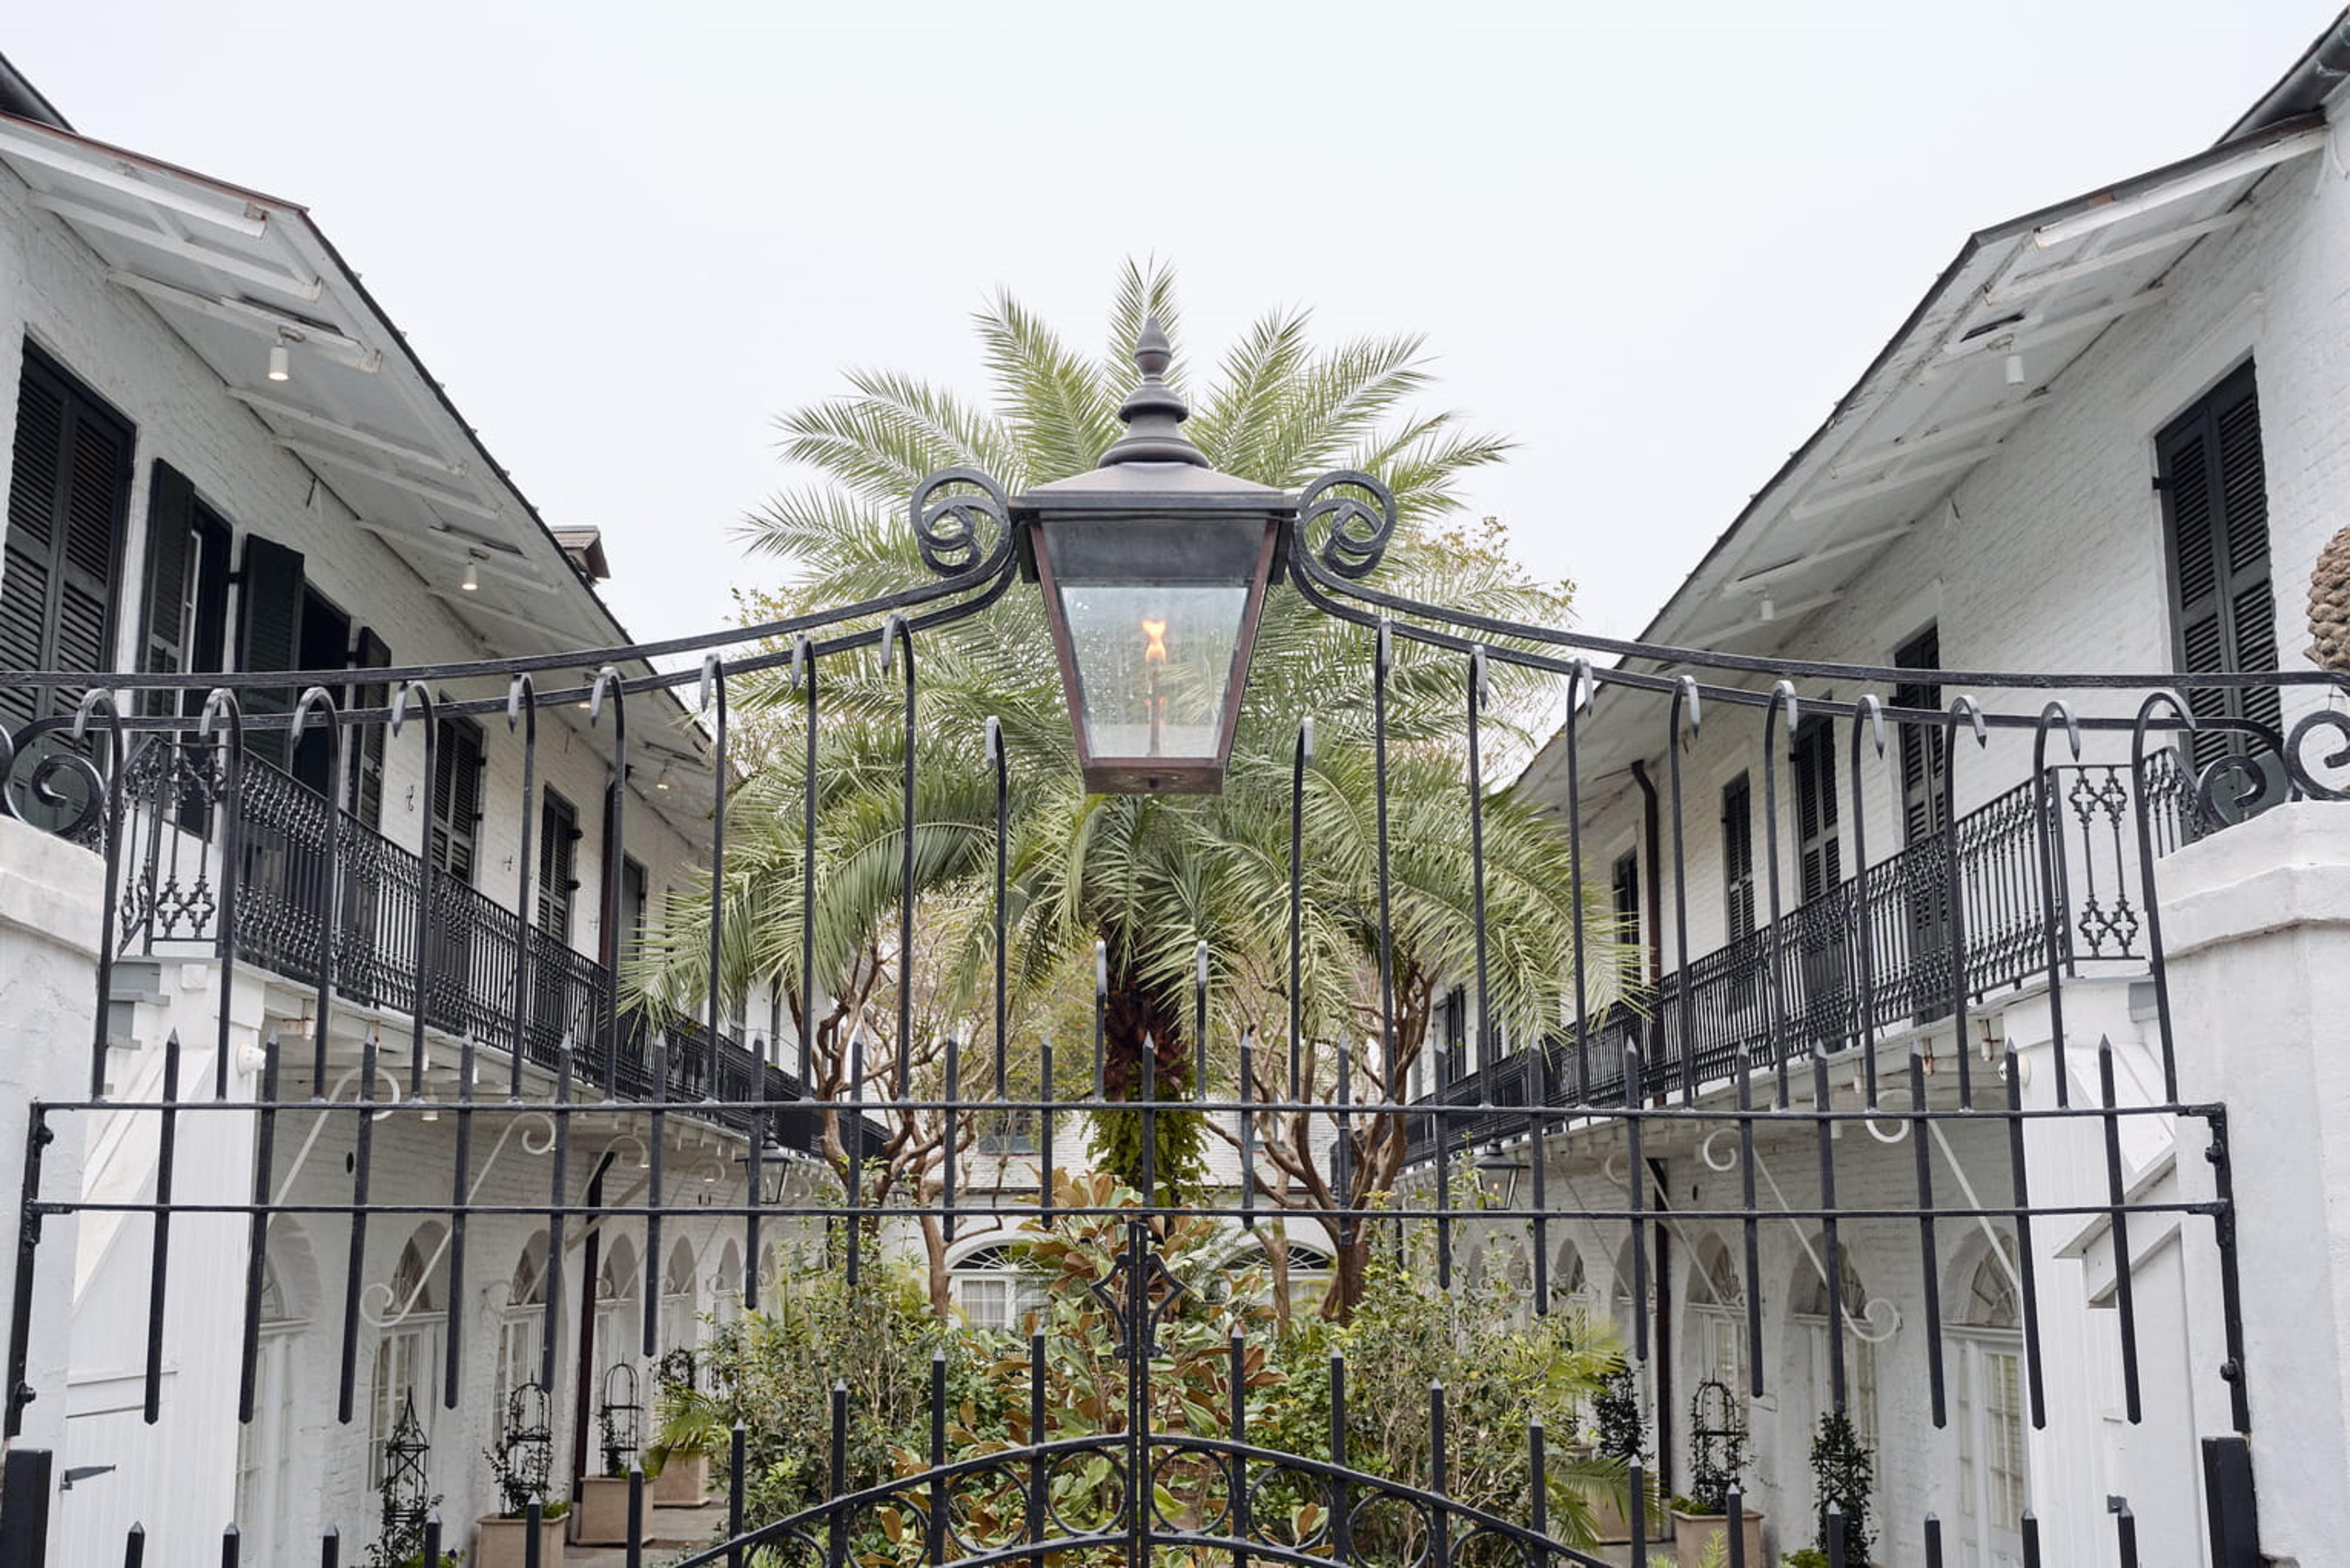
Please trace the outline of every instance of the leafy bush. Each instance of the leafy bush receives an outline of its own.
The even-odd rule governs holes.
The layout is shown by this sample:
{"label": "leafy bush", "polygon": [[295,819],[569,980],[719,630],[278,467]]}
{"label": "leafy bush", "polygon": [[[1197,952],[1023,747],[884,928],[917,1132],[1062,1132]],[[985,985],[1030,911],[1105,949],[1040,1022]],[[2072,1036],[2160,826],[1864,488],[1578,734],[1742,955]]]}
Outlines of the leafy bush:
{"label": "leafy bush", "polygon": [[[1135,1196],[1105,1175],[1064,1176],[1055,1197],[1063,1215],[1023,1226],[1014,1252],[1042,1300],[1030,1323],[1045,1345],[1040,1378],[1026,1337],[969,1329],[934,1316],[918,1282],[906,1273],[877,1268],[853,1288],[834,1272],[795,1272],[779,1282],[770,1308],[722,1326],[702,1355],[701,1385],[663,1390],[658,1452],[705,1452],[726,1463],[733,1423],[744,1427],[746,1520],[768,1523],[815,1507],[829,1496],[915,1475],[930,1468],[931,1360],[944,1360],[947,1457],[960,1461],[1127,1430],[1128,1378],[1121,1335],[1134,1282],[1118,1270],[1133,1236]],[[1274,1337],[1263,1262],[1233,1266],[1234,1234],[1217,1221],[1179,1215],[1150,1220],[1149,1309],[1158,1327],[1149,1387],[1154,1437],[1222,1439],[1232,1436],[1235,1336],[1246,1438],[1259,1447],[1322,1460],[1330,1458],[1332,1357],[1347,1364],[1348,1464],[1407,1484],[1426,1484],[1430,1450],[1429,1388],[1441,1382],[1447,1397],[1448,1492],[1461,1503],[1523,1520],[1530,1481],[1527,1421],[1560,1436],[1546,1458],[1551,1527],[1569,1542],[1593,1538],[1592,1501],[1625,1487],[1621,1457],[1576,1457],[1564,1443],[1622,1357],[1609,1330],[1576,1313],[1522,1321],[1515,1292],[1501,1278],[1447,1297],[1389,1264],[1373,1266],[1354,1319]],[[1155,1457],[1151,1502],[1168,1528],[1215,1530],[1229,1513],[1230,1460],[1219,1452],[1177,1445]],[[951,1504],[959,1550],[983,1552],[1024,1540],[1024,1459],[957,1481]],[[1307,1552],[1331,1523],[1329,1488],[1302,1471],[1252,1469],[1253,1522],[1272,1539]],[[1060,1529],[1104,1529],[1119,1515],[1124,1478],[1108,1454],[1080,1451],[1055,1462],[1046,1481]],[[850,1542],[860,1568],[912,1567],[927,1550],[927,1499],[909,1494],[860,1515]],[[1428,1520],[1418,1509],[1369,1502],[1352,1511],[1357,1556],[1407,1563],[1425,1552]],[[847,1474],[831,1477],[830,1389],[847,1390]],[[1043,1429],[1032,1420],[1032,1380],[1042,1385]]]}

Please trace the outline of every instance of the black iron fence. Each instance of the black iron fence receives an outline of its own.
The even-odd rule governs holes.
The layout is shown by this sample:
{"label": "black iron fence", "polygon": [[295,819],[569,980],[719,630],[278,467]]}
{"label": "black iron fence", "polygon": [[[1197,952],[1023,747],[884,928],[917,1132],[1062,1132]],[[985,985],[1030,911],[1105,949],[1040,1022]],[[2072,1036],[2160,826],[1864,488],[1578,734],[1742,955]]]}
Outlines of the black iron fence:
{"label": "black iron fence", "polygon": [[[1501,1568],[1606,1560],[1545,1516],[1538,1484],[1523,1516],[1471,1515],[1451,1495],[1445,1389],[1428,1388],[1427,1443],[1397,1474],[1369,1475],[1349,1459],[1342,1363],[1331,1368],[1333,1416],[1307,1454],[1252,1443],[1245,1414],[1252,1321],[1230,1343],[1232,1366],[1180,1429],[1154,1423],[1156,1348],[1185,1326],[1164,1238],[1179,1220],[1317,1230],[1329,1242],[1332,1312],[1357,1303],[1376,1266],[1406,1268],[1428,1295],[1453,1295],[1473,1238],[1503,1233],[1529,1263],[1527,1311],[1551,1314],[1564,1228],[1590,1233],[1579,1262],[1621,1260],[1614,1301],[1627,1369],[1653,1378],[1616,1470],[1635,1557],[1645,1544],[1644,1435],[1667,1486],[1690,1462],[1666,1392],[1676,1355],[1700,1336],[1752,1397],[1782,1388],[1790,1358],[1765,1353],[1760,1233],[1794,1222],[1825,1284],[1816,1385],[1824,1415],[1843,1416],[1860,1384],[1842,1263],[1862,1249],[1924,1290],[1906,1338],[1889,1341],[1875,1376],[1903,1381],[1939,1433],[1971,1422],[1979,1477],[2047,1425],[2039,1261],[2069,1234],[2104,1227],[2114,1278],[2108,1341],[2071,1334],[2061,1344],[2111,1343],[2126,1420],[2142,1422],[2130,1223],[2163,1227],[2204,1260],[2214,1300],[2210,1336],[2165,1348],[2166,1376],[2192,1366],[2215,1541],[2240,1539],[2249,1519],[2251,1426],[2226,1106],[2182,1096],[2151,868],[2166,846],[2287,795],[2350,799],[2319,737],[2350,737],[2316,674],[2196,679],[2230,689],[2272,684],[2300,715],[2284,733],[2237,724],[2193,776],[2161,754],[2197,725],[2167,678],[1944,673],[1946,684],[1992,694],[1939,711],[1848,695],[1918,680],[1920,671],[1789,662],[1585,639],[1390,597],[1358,581],[1398,522],[1392,497],[1355,474],[1350,533],[1288,535],[1285,592],[1357,628],[1363,679],[1347,691],[1353,735],[1310,743],[1312,712],[1253,717],[1257,754],[1233,767],[1234,790],[1269,793],[1289,831],[1266,830],[1241,846],[1249,913],[1285,913],[1288,940],[1257,932],[1257,950],[1203,953],[1112,999],[1107,941],[1091,969],[1091,1065],[1015,1012],[1007,931],[1060,888],[1015,878],[1011,779],[1066,760],[957,701],[924,706],[916,646],[993,606],[1015,581],[1012,527],[1000,493],[983,490],[914,515],[942,580],[881,599],[656,649],[617,649],[379,673],[393,691],[495,693],[441,703],[441,715],[505,716],[524,735],[524,802],[536,714],[556,704],[588,707],[587,734],[609,745],[603,885],[619,887],[628,846],[628,702],[699,685],[717,753],[702,1023],[619,1014],[608,975],[378,837],[244,749],[235,694],[291,684],[309,689],[255,728],[354,733],[390,723],[400,709],[338,711],[344,671],[143,678],[128,684],[169,693],[214,687],[192,756],[183,719],[104,694],[8,737],[0,763],[104,857],[107,935],[88,1018],[57,1017],[62,1058],[88,1051],[92,1089],[29,1106],[5,1378],[6,1436],[66,1359],[74,1248],[43,1228],[59,1216],[133,1216],[151,1243],[142,1389],[147,1419],[214,1443],[254,1416],[265,1280],[281,1228],[309,1225],[347,1285],[310,1331],[331,1341],[303,1428],[358,1447],[363,1346],[384,1326],[361,1312],[369,1224],[444,1226],[450,1278],[494,1227],[543,1226],[550,1275],[536,1382],[560,1393],[567,1228],[642,1227],[647,1271],[639,1340],[660,1346],[660,1262],[677,1226],[725,1227],[743,1263],[741,1303],[760,1312],[761,1272],[786,1225],[821,1236],[853,1289],[887,1248],[929,1248],[934,1281],[959,1228],[1116,1219],[1131,1249],[1122,1273],[1092,1279],[1118,1328],[1118,1353],[1073,1404],[1094,1424],[1054,1438],[1038,1411],[1024,1437],[978,1461],[948,1453],[946,1399],[929,1409],[931,1455],[887,1480],[889,1496],[927,1499],[907,1552],[865,1543],[855,1561],[990,1564],[1087,1551],[1139,1568],[1158,1551],[1302,1563],[1372,1560],[1352,1544],[1357,1502],[1373,1495],[1425,1513],[1431,1555],[1399,1560]],[[1442,981],[1471,968],[1487,991],[1490,949],[1521,936],[1488,908],[1490,857],[1506,813],[1483,788],[1478,725],[1492,666],[1603,689],[1626,723],[1652,715],[1669,758],[1673,842],[1684,829],[1680,742],[1703,706],[1791,728],[1799,683],[1806,712],[1860,738],[1907,727],[1961,751],[1969,731],[2128,740],[2129,763],[2033,763],[2024,784],[1619,1004],[1606,1023],[1512,1062],[1426,1106],[1403,1092],[1427,1018],[1411,1011]],[[151,1101],[109,1093],[105,970],[128,940],[140,952],[210,943],[224,967],[258,962],[315,991],[307,1084],[286,1088],[302,1044],[264,1041],[259,1073],[229,1085],[230,1010],[217,1016],[219,1078],[209,1095],[178,1083],[176,1038]],[[2053,997],[2082,965],[2144,964],[2152,1016],[2142,1092],[2126,1098],[2112,1043],[2074,1042],[2102,1076],[2102,1095],[2028,1104],[2018,1056],[1930,1083],[1914,1054],[1879,1079],[1875,1047],[1947,1013],[1962,1039],[1970,1008],[2000,986],[2046,979]],[[806,756],[853,732],[863,784],[852,848],[811,831],[801,852],[769,857],[764,902],[728,915],[728,680],[769,672]],[[165,1416],[164,1324],[187,1285],[169,1254],[173,1224],[192,1211],[236,1220],[244,1233],[237,1407]],[[724,1039],[715,1025],[730,939],[791,928],[760,961],[820,1027],[802,1030],[791,1076]],[[816,1507],[749,1517],[739,1437],[728,1499],[731,1537],[702,1561],[772,1543],[794,1562],[845,1568],[853,1515],[883,1501],[848,1485],[839,1459]],[[996,961],[943,1028],[916,1014],[920,962],[928,956],[920,872],[978,914]],[[1988,1519],[1989,1493],[1936,1502],[1959,1471],[1957,1436],[1887,1459],[1913,1487],[1882,1534],[1940,1560],[1939,1508]],[[428,1082],[425,1031],[436,1027],[557,1071],[556,1095],[477,1096],[471,1075]],[[152,1179],[87,1190],[51,1158],[55,1128],[154,1127]],[[472,1119],[486,1114],[547,1127],[546,1186],[477,1199]],[[174,1195],[175,1138],[191,1123],[250,1133],[250,1198]],[[1024,1473],[1022,1538],[981,1544],[948,1534],[954,1487],[975,1465]],[[1595,1022],[1614,988],[1614,943],[1574,919],[1573,952],[1521,987]],[[494,1335],[452,1288],[438,1363],[417,1381],[452,1411],[479,1385]],[[1315,955],[1362,1044],[1326,1053],[1297,1022],[1308,898],[1334,950]],[[2125,1128],[2208,1150],[2208,1192],[2132,1187],[2125,1178]],[[1232,1466],[1227,1525],[1155,1496],[1156,1460],[1178,1450]],[[1488,1190],[1492,1202],[1458,1201],[1456,1150],[1502,1129],[1558,1137]],[[379,1044],[332,1034],[344,999],[410,1015],[406,1085],[379,1098]],[[2127,1504],[2086,1488],[2041,1501],[2137,1562]],[[337,1124],[347,1157],[289,1195],[280,1126]],[[38,1563],[50,1476],[13,1448],[5,1507]],[[829,778],[788,771],[759,805],[812,827],[839,820]],[[1118,1493],[1091,1526],[1054,1513],[1055,1479],[1069,1461]],[[821,970],[815,934],[838,882],[880,889]],[[1917,1157],[1869,1171],[1866,1203],[1838,1202],[1837,1163],[1870,1158],[1890,1125]],[[827,1189],[769,1182],[767,1133],[821,1152]],[[1567,903],[1596,870],[1572,802],[1578,706],[1567,719]],[[1764,1201],[1765,1159],[1799,1144],[1817,1156],[1818,1184]],[[1946,1324],[2004,1359],[1954,1397]],[[1390,769],[1409,760],[1445,797],[1393,821]],[[1420,703],[1407,760],[1390,751],[1388,704],[1407,684]],[[1268,1472],[1281,1471],[1287,1538],[1250,1521]],[[356,1099],[323,1089],[332,1049],[362,1052]],[[972,1158],[1033,1161],[1035,1180],[970,1184]],[[1994,1499],[2037,1563],[2039,1522],[2012,1490]],[[1220,1178],[1175,1128],[1232,1135]],[[669,1162],[683,1118],[708,1173],[691,1185]],[[940,771],[960,788],[951,823],[920,817]],[[1863,1049],[1864,1084],[1831,1085],[1829,1057]],[[624,1139],[641,1151],[634,1187],[606,1189]],[[1697,1225],[1717,1244],[1701,1267],[1672,1267]],[[80,689],[88,672],[8,673],[39,689]],[[642,660],[708,650],[698,675],[656,671]],[[587,686],[537,691],[535,677],[600,666]],[[1436,1169],[1409,1168],[1409,1120]],[[2044,688],[2086,692],[2080,709],[2043,702]],[[1968,1300],[1934,1293],[1964,1263]],[[1007,1075],[1006,1057],[1034,1049],[1033,1076]],[[1544,1435],[1526,1433],[1527,1469],[1538,1475]],[[1707,1084],[1731,1081],[1740,1098],[1700,1101]],[[1686,912],[1685,867],[1671,866],[1670,897]]]}

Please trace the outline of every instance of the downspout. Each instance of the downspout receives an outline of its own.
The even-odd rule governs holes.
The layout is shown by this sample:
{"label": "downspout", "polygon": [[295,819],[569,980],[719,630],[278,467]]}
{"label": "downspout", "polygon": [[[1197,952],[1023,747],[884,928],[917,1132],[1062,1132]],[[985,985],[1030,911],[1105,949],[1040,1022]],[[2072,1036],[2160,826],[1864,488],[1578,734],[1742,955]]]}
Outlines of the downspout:
{"label": "downspout", "polygon": [[[600,1222],[591,1222],[588,1227],[582,1251],[582,1284],[578,1294],[579,1305],[578,1354],[571,1467],[575,1480],[572,1497],[580,1497],[587,1469],[596,1348],[594,1333],[600,1253]],[[615,1158],[615,1150],[607,1147],[598,1163],[586,1189],[585,1205],[591,1210],[603,1207],[603,1180]]]}

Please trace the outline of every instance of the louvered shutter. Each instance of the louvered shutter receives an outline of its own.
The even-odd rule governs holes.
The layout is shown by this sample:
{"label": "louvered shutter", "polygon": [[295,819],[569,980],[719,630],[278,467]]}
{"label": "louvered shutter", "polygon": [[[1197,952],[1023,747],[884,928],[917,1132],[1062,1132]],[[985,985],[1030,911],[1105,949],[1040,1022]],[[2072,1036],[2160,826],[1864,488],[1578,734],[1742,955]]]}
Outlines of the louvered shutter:
{"label": "louvered shutter", "polygon": [[[2168,535],[2177,659],[2182,672],[2199,674],[2273,670],[2279,664],[2269,546],[2263,454],[2253,369],[2247,364],[2157,437],[2158,470]],[[2280,722],[2279,692],[2272,687],[2246,691],[2189,688],[2187,701],[2199,719],[2245,719],[2274,730]],[[2198,733],[2192,745],[2199,768],[2224,753],[2248,750],[2244,738],[2216,728]]]}
{"label": "louvered shutter", "polygon": [[536,926],[555,940],[567,944],[571,939],[572,913],[577,888],[576,872],[577,844],[579,836],[575,812],[568,803],[550,789],[545,794],[539,846]]}
{"label": "louvered shutter", "polygon": [[[348,808],[363,826],[372,831],[380,827],[387,726],[377,722],[358,728],[358,756],[350,778]],[[392,662],[390,648],[371,628],[362,628],[358,631],[353,664],[360,670],[386,669]],[[354,709],[385,708],[389,701],[389,688],[381,683],[355,683],[348,689],[348,703]]]}
{"label": "louvered shutter", "polygon": [[[1924,722],[1905,722],[1899,727],[1905,841],[1913,845],[1939,832],[1946,767],[1943,753],[1947,734],[1940,725]],[[1896,651],[1894,663],[1901,669],[1932,670],[1939,667],[1939,628],[1930,627]],[[1939,682],[1908,681],[1896,686],[1892,700],[1894,707],[1939,711],[1943,699]]]}
{"label": "louvered shutter", "polygon": [[439,733],[433,794],[432,848],[436,868],[454,880],[468,887],[473,883],[484,745],[480,728],[466,720],[443,721]]}
{"label": "louvered shutter", "polygon": [[1755,929],[1756,909],[1751,781],[1743,772],[1723,788],[1721,798],[1721,840],[1724,863],[1726,929],[1729,940],[1734,940],[1752,933]]}
{"label": "louvered shutter", "polygon": [[1839,815],[1833,726],[1816,718],[1805,721],[1798,732],[1793,754],[1798,815],[1800,900],[1806,903],[1825,896],[1841,883]]}
{"label": "louvered shutter", "polygon": [[[246,538],[241,583],[238,669],[248,672],[298,669],[305,592],[303,555],[255,535]],[[290,713],[300,694],[290,687],[255,688],[240,693],[246,716]],[[286,770],[289,765],[290,747],[286,730],[248,729],[247,753]]]}
{"label": "louvered shutter", "polygon": [[[5,559],[0,559],[0,667],[92,672],[111,670],[111,617],[130,481],[130,431],[30,351],[24,361],[12,462]],[[48,714],[70,711],[81,697],[80,690],[0,690],[0,716],[12,727]]]}

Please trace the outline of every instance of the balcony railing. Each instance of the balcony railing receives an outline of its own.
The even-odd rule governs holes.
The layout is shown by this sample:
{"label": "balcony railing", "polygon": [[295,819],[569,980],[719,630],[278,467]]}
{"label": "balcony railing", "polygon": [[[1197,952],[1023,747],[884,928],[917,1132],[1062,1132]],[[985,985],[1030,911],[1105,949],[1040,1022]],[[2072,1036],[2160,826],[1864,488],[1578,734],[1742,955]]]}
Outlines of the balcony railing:
{"label": "balcony railing", "polygon": [[[1556,1036],[1460,1076],[1420,1102],[1473,1108],[1444,1117],[1453,1140],[1465,1145],[1523,1131],[1532,1107],[1622,1102],[1627,1046],[1640,1046],[1646,1095],[1731,1078],[1742,1051],[1754,1064],[1772,1066],[1947,1016],[1953,1010],[1950,884],[1946,842],[1939,834],[1923,839],[1762,928],[1690,961],[1578,1039]],[[2085,964],[2144,962],[2144,894],[2138,884],[2128,766],[2067,764],[2045,772],[2058,963],[2072,976]],[[2049,923],[2034,785],[2027,780],[1955,823],[1967,994],[1977,1001],[2045,974]],[[2194,820],[2190,779],[2167,752],[2148,767],[2149,819],[2158,855],[2212,827]],[[1434,1116],[1412,1120],[1413,1158],[1432,1151]],[[1774,1030],[1770,977],[1775,971],[1781,1019]]]}
{"label": "balcony railing", "polygon": [[[339,918],[328,922],[330,805],[317,793],[272,764],[247,755],[236,812],[239,866],[234,917],[237,961],[314,986],[329,926],[336,992],[354,1002],[423,1017],[428,1025],[555,1069],[568,1040],[577,1073],[623,1099],[798,1100],[790,1076],[721,1033],[713,1083],[707,1026],[679,1016],[657,1030],[640,1011],[619,1017],[616,1050],[601,1049],[601,1027],[614,982],[609,971],[540,928],[525,932],[519,916],[476,889],[444,875],[432,878],[430,919],[419,924],[426,881],[422,859],[343,812],[339,815]],[[159,735],[137,753],[125,774],[121,952],[149,957],[220,950],[224,788],[217,747]],[[770,1119],[786,1146],[813,1148],[813,1117],[777,1113]],[[712,1119],[744,1127],[747,1113],[712,1111]],[[667,1042],[667,1073],[660,1072],[658,1040]]]}

